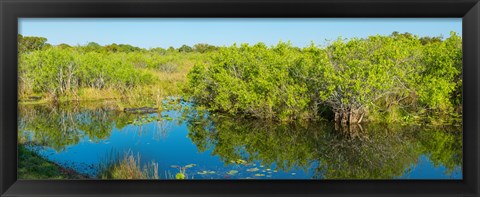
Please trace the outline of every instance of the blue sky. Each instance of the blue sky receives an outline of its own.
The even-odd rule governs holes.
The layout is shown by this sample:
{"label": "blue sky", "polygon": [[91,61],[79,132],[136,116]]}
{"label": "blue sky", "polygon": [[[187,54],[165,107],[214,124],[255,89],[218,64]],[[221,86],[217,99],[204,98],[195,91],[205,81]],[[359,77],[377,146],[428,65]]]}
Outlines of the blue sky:
{"label": "blue sky", "polygon": [[145,48],[161,47],[166,48],[170,46],[178,47],[184,44],[192,46],[197,43],[206,43],[219,46],[237,43],[253,43],[263,42],[270,46],[282,41],[289,41],[295,46],[303,47],[309,45],[312,41],[317,44],[324,44],[326,40],[334,40],[338,38],[366,37],[370,35],[390,35],[393,31],[408,32],[421,36],[441,36],[448,37],[450,31],[454,31],[461,35],[462,29],[462,23],[461,18],[422,18],[414,19],[372,18],[368,19],[356,18],[347,19],[333,18],[287,19],[283,18],[271,19],[197,18],[133,18],[127,19],[123,18],[64,18],[60,19],[44,18],[20,18],[19,23],[19,33],[25,36],[37,36],[46,37],[51,44],[65,43],[71,45],[82,45],[92,41],[104,45],[113,43],[122,44],[128,44]]}

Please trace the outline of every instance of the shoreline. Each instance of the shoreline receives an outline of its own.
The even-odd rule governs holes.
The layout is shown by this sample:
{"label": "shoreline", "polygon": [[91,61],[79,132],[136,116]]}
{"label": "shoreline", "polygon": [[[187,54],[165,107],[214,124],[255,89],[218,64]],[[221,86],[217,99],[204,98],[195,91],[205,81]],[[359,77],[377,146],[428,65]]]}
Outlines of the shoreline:
{"label": "shoreline", "polygon": [[[91,177],[80,173],[71,168],[66,168],[54,162],[48,160],[42,157],[33,151],[29,150],[22,144],[18,144],[18,170],[17,175],[18,179],[28,180],[37,179],[81,179],[90,179]],[[32,165],[32,161],[35,164],[41,164],[39,165]]]}

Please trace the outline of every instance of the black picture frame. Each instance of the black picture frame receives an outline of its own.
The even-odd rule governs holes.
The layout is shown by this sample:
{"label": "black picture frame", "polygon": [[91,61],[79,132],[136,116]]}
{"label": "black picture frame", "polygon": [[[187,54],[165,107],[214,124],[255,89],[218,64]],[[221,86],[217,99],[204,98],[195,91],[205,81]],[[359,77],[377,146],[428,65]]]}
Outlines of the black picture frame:
{"label": "black picture frame", "polygon": [[[91,0],[0,0],[0,60],[0,192],[1,196],[142,196],[274,196],[434,196],[479,196],[480,181],[479,128],[480,36],[480,5],[477,0],[298,0],[141,0],[95,1]],[[225,180],[191,180],[187,181],[173,180],[142,180],[132,181],[110,180],[17,180],[17,42],[18,24],[16,20],[20,17],[231,17],[295,17],[394,17],[420,18],[429,17],[463,17],[463,106],[463,180],[364,180],[274,181],[248,180],[229,181]]]}

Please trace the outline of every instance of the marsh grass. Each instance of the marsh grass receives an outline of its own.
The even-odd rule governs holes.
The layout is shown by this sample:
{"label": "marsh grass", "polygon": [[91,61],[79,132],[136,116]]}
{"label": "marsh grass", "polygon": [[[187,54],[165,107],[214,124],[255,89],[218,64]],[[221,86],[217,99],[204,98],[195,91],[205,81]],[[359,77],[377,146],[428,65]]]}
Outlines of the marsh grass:
{"label": "marsh grass", "polygon": [[164,171],[164,177],[159,177],[159,164],[153,161],[143,166],[140,163],[141,159],[140,154],[134,155],[132,151],[126,151],[123,155],[113,150],[106,154],[102,161],[99,165],[99,171],[98,178],[103,179],[167,179],[194,179],[193,175],[190,176],[185,172],[188,166],[184,167],[178,167],[178,172]]}
{"label": "marsh grass", "polygon": [[121,156],[113,151],[106,155],[105,160],[99,164],[100,173],[99,174],[99,178],[104,179],[159,179],[158,170],[158,163],[152,162],[142,167],[140,163],[141,158],[139,154],[135,155],[130,151],[125,152],[122,156]]}
{"label": "marsh grass", "polygon": [[149,73],[153,75],[156,81],[152,84],[141,86],[123,91],[121,94],[116,96],[118,98],[122,98],[120,104],[120,108],[133,107],[141,107],[145,106],[154,107],[160,107],[164,99],[170,96],[181,95],[181,87],[185,84],[187,79],[186,76],[188,72],[193,66],[195,62],[187,60],[183,60],[176,63],[176,72],[167,72],[156,69],[144,69]]}

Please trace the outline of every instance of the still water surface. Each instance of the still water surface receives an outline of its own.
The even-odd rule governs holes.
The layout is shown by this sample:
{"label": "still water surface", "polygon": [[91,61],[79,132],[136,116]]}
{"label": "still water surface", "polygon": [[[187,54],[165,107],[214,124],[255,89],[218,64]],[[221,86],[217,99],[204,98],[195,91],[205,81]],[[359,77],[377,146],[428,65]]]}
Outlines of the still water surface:
{"label": "still water surface", "polygon": [[60,165],[74,169],[93,178],[98,174],[98,165],[114,154],[129,152],[139,157],[142,166],[153,161],[159,164],[159,174],[162,179],[171,177],[179,170],[171,166],[194,166],[186,170],[188,179],[462,179],[462,143],[461,128],[452,127],[410,126],[369,124],[347,129],[335,128],[333,124],[328,122],[281,124],[255,120],[245,120],[197,110],[187,103],[165,110],[161,113],[143,114],[135,114],[116,111],[106,103],[93,105],[58,106],[28,105],[20,106],[19,129],[19,140],[28,144],[28,148],[35,151],[43,157]]}

